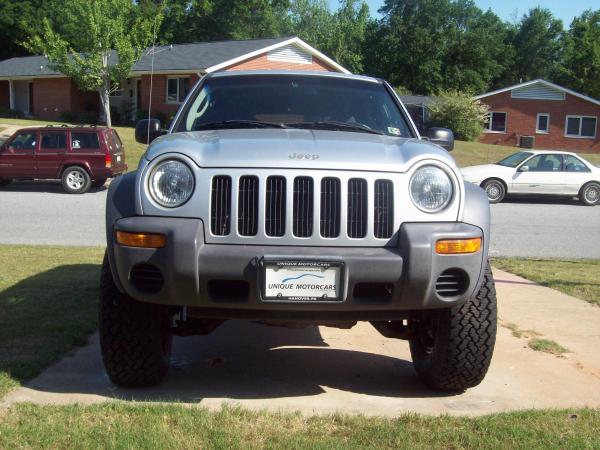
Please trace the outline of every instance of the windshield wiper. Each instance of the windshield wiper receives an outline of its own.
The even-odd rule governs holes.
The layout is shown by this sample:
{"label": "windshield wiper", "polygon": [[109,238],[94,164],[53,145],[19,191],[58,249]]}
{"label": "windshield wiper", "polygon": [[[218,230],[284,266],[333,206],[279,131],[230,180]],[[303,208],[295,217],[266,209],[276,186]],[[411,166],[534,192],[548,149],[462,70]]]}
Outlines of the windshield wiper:
{"label": "windshield wiper", "polygon": [[351,131],[368,133],[380,135],[384,135],[384,133],[376,130],[374,130],[363,124],[357,123],[350,123],[338,121],[317,121],[313,122],[308,122],[288,123],[284,124],[289,127],[297,128],[318,129],[341,131],[347,130]]}
{"label": "windshield wiper", "polygon": [[288,128],[287,126],[281,123],[267,122],[251,120],[226,120],[222,121],[218,121],[199,124],[194,127],[194,131],[216,129],[233,128],[231,129],[240,128]]}

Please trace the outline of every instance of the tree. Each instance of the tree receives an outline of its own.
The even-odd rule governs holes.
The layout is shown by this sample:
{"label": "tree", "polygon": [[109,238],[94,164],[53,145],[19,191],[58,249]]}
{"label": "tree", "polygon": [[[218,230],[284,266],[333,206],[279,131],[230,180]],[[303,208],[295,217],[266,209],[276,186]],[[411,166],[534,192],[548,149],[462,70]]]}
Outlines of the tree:
{"label": "tree", "polygon": [[575,18],[564,38],[563,43],[564,55],[561,70],[556,80],[575,90],[596,98],[600,98],[600,10],[595,11],[587,10],[580,16]]}
{"label": "tree", "polygon": [[441,92],[429,106],[429,115],[427,123],[428,126],[450,128],[454,133],[456,138],[461,140],[474,141],[480,136],[484,129],[483,124],[487,119],[489,111],[489,107],[478,100],[474,100],[470,95],[456,91],[449,91]]}
{"label": "tree", "polygon": [[562,21],[554,18],[549,10],[538,7],[529,11],[513,31],[512,43],[516,53],[513,67],[509,69],[510,74],[505,81],[515,83],[540,78],[551,79],[556,72],[557,63],[561,60],[561,39],[563,32]]}
{"label": "tree", "polygon": [[369,28],[365,51],[366,65],[370,73],[388,78],[395,85],[401,85],[418,94],[428,94],[444,89],[458,89],[473,92],[482,92],[502,74],[510,54],[510,48],[505,41],[507,30],[506,25],[491,11],[483,12],[470,0],[387,0],[380,11],[384,16],[376,25]]}
{"label": "tree", "polygon": [[[32,34],[26,45],[30,50],[47,56],[51,67],[74,80],[81,90],[98,91],[101,104],[106,117],[107,126],[111,126],[110,103],[110,94],[119,89],[119,84],[129,76],[132,66],[141,56],[144,50],[152,40],[153,28],[153,21],[143,16],[131,0],[67,0],[62,3],[62,28],[56,29],[47,18],[43,20],[40,33]],[[157,14],[153,20],[160,25],[161,15]]]}
{"label": "tree", "polygon": [[352,72],[362,73],[364,69],[363,64],[363,51],[367,28],[371,20],[367,4],[361,0],[340,0],[339,8],[332,13],[326,0],[293,0],[290,5],[288,18],[289,22],[288,34],[294,34],[329,56]]}

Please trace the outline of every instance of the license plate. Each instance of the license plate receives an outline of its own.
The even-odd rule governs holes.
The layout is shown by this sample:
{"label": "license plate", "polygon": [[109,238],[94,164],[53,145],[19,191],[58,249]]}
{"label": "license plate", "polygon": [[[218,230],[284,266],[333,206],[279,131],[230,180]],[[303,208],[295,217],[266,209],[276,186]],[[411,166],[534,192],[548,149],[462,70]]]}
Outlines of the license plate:
{"label": "license plate", "polygon": [[263,261],[264,282],[263,299],[267,301],[298,302],[337,302],[342,301],[342,276],[343,264],[339,262],[299,261]]}

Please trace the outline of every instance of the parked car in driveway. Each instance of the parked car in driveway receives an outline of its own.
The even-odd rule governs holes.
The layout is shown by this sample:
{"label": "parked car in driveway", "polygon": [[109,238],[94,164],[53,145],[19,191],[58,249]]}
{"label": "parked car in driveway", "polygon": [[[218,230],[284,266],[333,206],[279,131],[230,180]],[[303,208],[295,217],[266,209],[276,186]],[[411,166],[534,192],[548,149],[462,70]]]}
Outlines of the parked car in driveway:
{"label": "parked car in driveway", "polygon": [[61,179],[63,188],[67,193],[80,194],[86,192],[92,187],[100,187],[110,178],[126,172],[125,154],[123,145],[115,129],[104,127],[85,127],[47,126],[17,130],[0,148],[0,186],[4,186],[14,180],[41,179]]}
{"label": "parked car in driveway", "polygon": [[503,201],[506,195],[547,195],[572,197],[578,196],[582,204],[593,206],[600,203],[600,169],[574,153],[554,151],[538,151],[529,150],[515,153],[494,164],[477,165],[463,168],[461,172],[465,181],[481,186],[485,191],[491,204]]}

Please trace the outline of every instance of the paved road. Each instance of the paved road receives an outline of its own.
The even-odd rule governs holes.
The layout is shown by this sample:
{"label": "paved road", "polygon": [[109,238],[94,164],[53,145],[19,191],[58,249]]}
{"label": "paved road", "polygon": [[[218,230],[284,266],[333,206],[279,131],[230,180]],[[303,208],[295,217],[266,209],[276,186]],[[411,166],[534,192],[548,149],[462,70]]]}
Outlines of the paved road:
{"label": "paved road", "polygon": [[[0,190],[0,243],[105,246],[104,211],[106,188],[97,189],[81,196],[64,194],[58,182],[18,182]],[[530,200],[514,200],[492,206],[492,231],[491,256],[504,256],[600,258],[600,207],[584,207],[573,201],[549,200],[540,201]]]}
{"label": "paved road", "polygon": [[600,344],[600,308],[495,269],[501,323],[512,322],[522,329],[532,329],[568,348],[570,352],[563,358],[534,351],[527,347],[525,338],[515,338],[506,327],[499,327],[496,347],[490,370],[482,384],[461,394],[447,394],[430,391],[419,381],[413,369],[407,342],[381,337],[369,323],[361,323],[349,330],[320,327],[289,329],[235,321],[227,322],[210,335],[175,339],[171,371],[166,382],[155,388],[141,389],[120,389],[110,383],[102,366],[97,336],[93,336],[92,343],[60,361],[26,386],[8,394],[0,408],[22,401],[46,404],[98,403],[113,399],[137,400],[139,405],[151,401],[171,401],[217,409],[225,402],[271,411],[290,410],[321,414],[340,412],[373,415],[396,416],[408,412],[431,414],[477,415],[528,408],[600,407],[600,356],[595,350]]}

